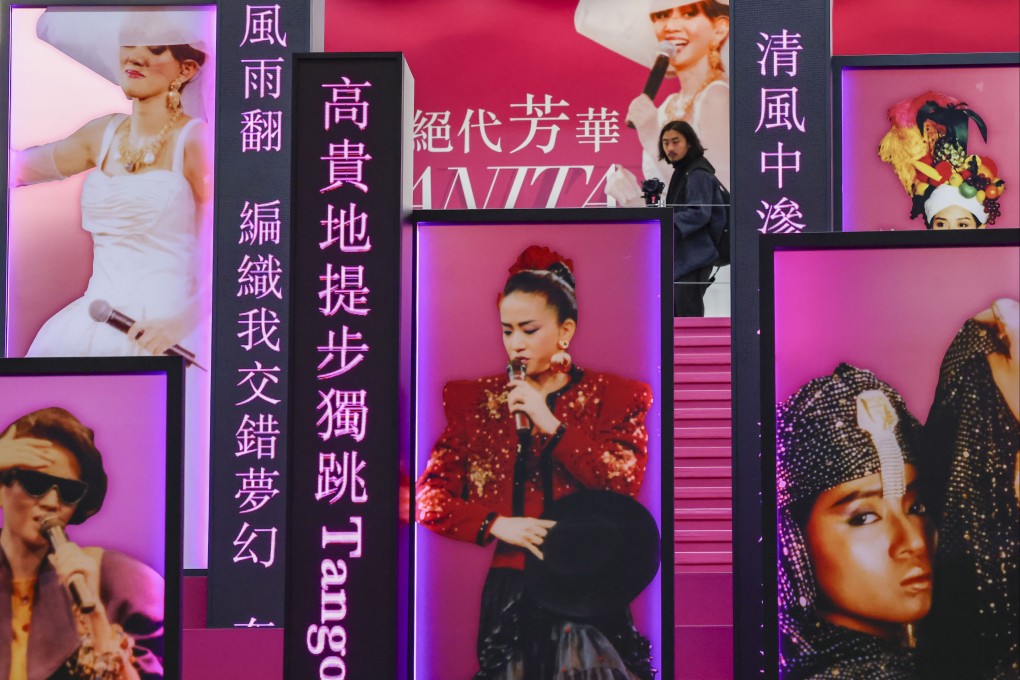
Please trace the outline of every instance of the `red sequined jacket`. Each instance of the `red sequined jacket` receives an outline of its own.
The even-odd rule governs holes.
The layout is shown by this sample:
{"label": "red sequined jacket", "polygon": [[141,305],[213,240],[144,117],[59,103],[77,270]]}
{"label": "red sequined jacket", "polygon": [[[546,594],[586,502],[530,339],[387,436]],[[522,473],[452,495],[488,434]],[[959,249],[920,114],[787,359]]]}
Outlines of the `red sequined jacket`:
{"label": "red sequined jacket", "polygon": [[[640,490],[647,463],[647,432],[644,420],[653,400],[649,385],[613,375],[573,369],[569,385],[548,396],[551,410],[563,426],[552,436],[537,434],[518,463],[518,440],[513,417],[507,406],[507,377],[503,375],[446,384],[443,398],[447,427],[433,449],[427,467],[417,483],[417,521],[442,536],[483,544],[492,540],[488,530],[496,516],[541,516],[545,497],[550,492],[553,500],[585,488],[605,489],[633,496]],[[492,567],[524,568],[524,549],[499,542]]]}

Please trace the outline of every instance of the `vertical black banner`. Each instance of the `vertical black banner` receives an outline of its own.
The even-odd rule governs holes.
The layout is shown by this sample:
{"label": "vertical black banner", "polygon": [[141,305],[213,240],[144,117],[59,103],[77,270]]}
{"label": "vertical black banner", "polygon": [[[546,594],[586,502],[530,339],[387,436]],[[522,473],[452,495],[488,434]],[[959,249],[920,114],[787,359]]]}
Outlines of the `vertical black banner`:
{"label": "vertical black banner", "polygon": [[733,386],[735,626],[734,630],[735,678],[772,677],[775,673],[776,621],[763,613],[775,607],[775,542],[767,537],[774,534],[774,508],[763,507],[759,497],[762,484],[774,484],[774,461],[761,461],[760,364],[758,291],[759,285],[758,240],[761,233],[792,233],[831,230],[831,200],[829,124],[829,63],[830,49],[829,2],[825,0],[778,0],[767,3],[733,3],[731,36],[733,169],[732,174]]}
{"label": "vertical black banner", "polygon": [[212,627],[269,627],[283,625],[287,447],[288,371],[290,244],[290,201],[293,53],[309,49],[310,1],[274,4],[251,4],[234,0],[219,1],[216,139],[213,381],[209,536],[208,625]]}
{"label": "vertical black banner", "polygon": [[401,54],[301,55],[295,65],[293,200],[293,261],[301,263],[292,276],[291,320],[300,331],[291,349],[291,449],[288,515],[285,675],[289,678],[396,678],[397,669],[397,535],[399,434],[402,424],[398,417],[400,242],[402,207],[410,194],[410,75]]}

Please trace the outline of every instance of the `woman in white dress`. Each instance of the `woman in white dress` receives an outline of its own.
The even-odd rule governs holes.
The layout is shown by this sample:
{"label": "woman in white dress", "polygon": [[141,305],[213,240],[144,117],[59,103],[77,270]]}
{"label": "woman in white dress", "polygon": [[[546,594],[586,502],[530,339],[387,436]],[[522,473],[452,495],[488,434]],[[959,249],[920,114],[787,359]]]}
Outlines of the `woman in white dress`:
{"label": "woman in white dress", "polygon": [[[581,0],[574,18],[578,31],[615,51],[647,65],[653,63],[657,43],[661,46],[668,42],[671,52],[668,75],[677,77],[680,91],[672,93],[657,107],[648,95],[641,93],[629,105],[626,118],[636,131],[642,150],[642,174],[668,182],[673,170],[659,156],[658,140],[661,129],[670,120],[684,120],[691,124],[705,148],[705,155],[716,170],[716,174],[724,186],[729,186],[730,164],[729,117],[729,78],[726,54],[730,25],[728,0],[649,0],[621,3],[614,0]],[[639,183],[634,174],[621,165],[607,180],[607,193],[623,205],[641,205]]]}
{"label": "woman in white dress", "polygon": [[[197,364],[208,368],[211,343],[210,245],[206,207],[212,196],[205,113],[212,100],[212,46],[214,13],[204,8],[67,9],[48,8],[37,23],[38,37],[120,87],[131,102],[131,113],[99,116],[65,138],[13,154],[11,169],[12,186],[50,182],[88,171],[81,192],[82,228],[92,236],[92,272],[86,288],[69,304],[52,315],[38,331],[26,355],[54,357],[160,355],[176,344],[196,354]],[[185,510],[184,563],[190,567],[204,568],[207,547],[210,374],[193,366],[187,371],[185,416],[185,483],[190,492]],[[136,321],[125,333],[94,319],[90,313],[92,305],[111,308]]]}
{"label": "woman in white dress", "polygon": [[[83,45],[72,37],[90,34],[82,24],[83,12],[54,12],[43,14],[37,28],[40,37],[118,84],[132,103],[131,115],[111,114],[92,120],[64,139],[13,154],[13,186],[57,180],[90,170],[82,189],[82,227],[93,236],[93,273],[82,296],[54,315],[39,329],[27,356],[115,356],[162,353],[174,344],[197,343],[196,331],[208,314],[207,296],[202,294],[197,267],[199,261],[197,228],[202,205],[210,196],[210,178],[204,143],[204,123],[192,115],[194,97],[181,96],[205,63],[202,14],[184,11],[166,12],[141,11],[117,13],[119,24],[116,45]],[[99,300],[136,321],[126,334],[91,318],[88,306]]]}

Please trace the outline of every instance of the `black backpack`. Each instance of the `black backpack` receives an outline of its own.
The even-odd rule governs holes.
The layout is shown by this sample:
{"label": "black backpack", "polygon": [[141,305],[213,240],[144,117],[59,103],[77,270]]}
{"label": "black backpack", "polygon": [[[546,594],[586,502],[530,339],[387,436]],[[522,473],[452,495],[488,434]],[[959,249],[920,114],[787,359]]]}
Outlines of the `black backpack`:
{"label": "black backpack", "polygon": [[713,240],[717,250],[718,256],[712,265],[716,267],[720,267],[730,265],[730,226],[731,216],[730,193],[727,188],[716,178],[722,197],[722,201],[725,205],[725,221],[721,229],[718,234],[713,234]]}
{"label": "black backpack", "polygon": [[[730,193],[713,172],[703,166],[702,169],[709,173],[715,181],[720,191],[721,201],[725,208],[725,220],[718,232],[712,232],[711,236],[719,256],[710,264],[716,268],[730,265],[730,226],[731,216]],[[686,196],[686,183],[690,173],[699,167],[695,166],[687,170],[680,180],[681,184],[677,186],[674,192],[672,186],[667,194],[668,198],[679,196]]]}

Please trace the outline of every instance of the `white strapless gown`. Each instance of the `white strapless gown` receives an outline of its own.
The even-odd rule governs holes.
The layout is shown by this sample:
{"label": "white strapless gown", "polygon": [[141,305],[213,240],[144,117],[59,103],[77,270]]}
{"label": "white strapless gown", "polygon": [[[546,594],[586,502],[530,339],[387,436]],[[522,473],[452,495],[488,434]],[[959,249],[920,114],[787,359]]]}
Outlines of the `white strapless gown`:
{"label": "white strapless gown", "polygon": [[[93,271],[84,294],[51,317],[40,329],[26,356],[132,356],[146,353],[122,333],[89,317],[89,305],[96,300],[105,300],[114,309],[136,320],[172,317],[194,304],[196,253],[196,204],[190,185],[183,174],[183,141],[191,121],[178,134],[172,170],[156,170],[120,176],[108,176],[101,169],[117,126],[123,118],[115,117],[107,128],[96,169],[89,173],[82,188],[82,225],[93,237]],[[202,364],[202,348],[195,347],[197,333],[179,343],[197,354]]]}
{"label": "white strapless gown", "polygon": [[[89,306],[95,300],[105,300],[115,309],[136,320],[170,317],[195,304],[198,258],[197,213],[193,192],[183,173],[184,140],[193,119],[178,133],[171,170],[157,170],[122,176],[110,176],[101,171],[116,129],[124,117],[114,117],[106,131],[96,165],[82,185],[82,227],[93,235],[93,271],[84,294],[51,317],[40,329],[26,355],[32,357],[134,356],[147,354],[123,333],[90,317]],[[190,492],[185,496],[184,563],[185,568],[206,568],[207,562],[208,521],[210,374],[192,366],[185,375],[184,486]],[[194,331],[178,343],[196,354],[198,363],[209,368],[210,338],[210,319],[206,313]]]}

